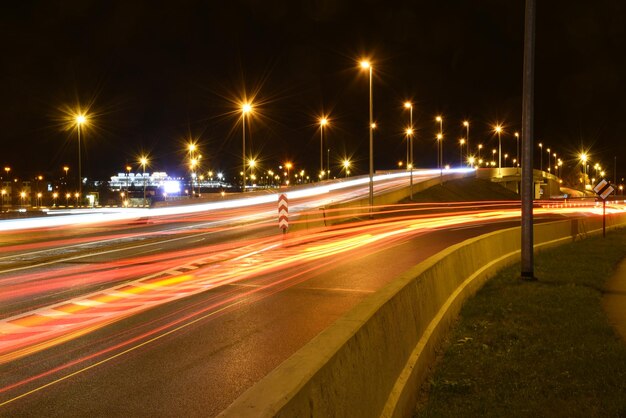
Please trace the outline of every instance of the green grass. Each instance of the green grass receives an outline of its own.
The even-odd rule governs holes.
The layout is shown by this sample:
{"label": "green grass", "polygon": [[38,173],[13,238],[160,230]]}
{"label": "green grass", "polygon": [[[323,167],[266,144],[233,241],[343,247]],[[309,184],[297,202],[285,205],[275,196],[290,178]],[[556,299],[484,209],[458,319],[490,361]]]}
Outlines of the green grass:
{"label": "green grass", "polygon": [[[516,193],[507,189],[499,184],[487,180],[472,178],[464,178],[462,179],[452,180],[439,185],[434,186],[419,193],[414,194],[413,202],[443,202],[466,201],[505,200],[519,200],[520,196]],[[407,198],[404,202],[408,202]]]}
{"label": "green grass", "polygon": [[537,254],[535,258],[535,274],[540,280],[536,282],[519,281],[519,265],[507,269],[491,280],[463,307],[458,323],[452,331],[433,375],[422,389],[415,417],[626,417],[626,347],[608,323],[601,306],[603,284],[626,253],[626,230],[607,233],[607,239],[594,237]]}

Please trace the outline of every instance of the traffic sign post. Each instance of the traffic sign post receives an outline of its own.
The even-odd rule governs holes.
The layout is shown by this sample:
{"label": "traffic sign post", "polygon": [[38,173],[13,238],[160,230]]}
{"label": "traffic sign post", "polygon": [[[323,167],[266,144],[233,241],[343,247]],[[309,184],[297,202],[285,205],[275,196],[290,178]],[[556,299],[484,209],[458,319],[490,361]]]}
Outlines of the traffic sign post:
{"label": "traffic sign post", "polygon": [[606,199],[615,189],[603,178],[593,189],[596,194],[602,199],[603,205],[603,237],[605,237],[606,223]]}
{"label": "traffic sign post", "polygon": [[278,225],[282,230],[284,235],[288,227],[288,199],[286,194],[280,194],[278,200]]}

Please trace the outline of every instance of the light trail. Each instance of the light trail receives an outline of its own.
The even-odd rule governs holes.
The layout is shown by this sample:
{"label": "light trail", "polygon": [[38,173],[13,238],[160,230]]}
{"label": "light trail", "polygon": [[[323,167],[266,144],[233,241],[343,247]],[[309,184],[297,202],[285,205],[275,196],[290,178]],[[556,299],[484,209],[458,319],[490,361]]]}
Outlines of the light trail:
{"label": "light trail", "polygon": [[[122,209],[106,208],[98,209],[98,213],[87,213],[83,210],[73,210],[71,215],[51,215],[55,212],[48,212],[49,216],[38,218],[30,218],[0,221],[0,231],[10,231],[60,227],[70,225],[81,225],[138,219],[144,217],[151,217],[174,216],[227,209],[242,208],[277,202],[279,192],[255,196],[226,199],[222,201],[181,206],[156,208],[128,208]],[[316,185],[286,191],[288,198],[293,201],[309,197],[321,197],[333,191],[342,190],[369,183],[368,176],[347,180],[335,180],[332,184]],[[410,175],[409,171],[400,173],[380,174],[374,176],[374,182],[381,182],[400,179],[405,180]],[[439,170],[417,170],[412,174],[425,178],[439,175]],[[446,174],[471,172],[472,169],[461,168],[445,170]],[[363,193],[359,191],[354,194],[354,198]],[[317,202],[318,207],[321,202]]]}
{"label": "light trail", "polygon": [[[30,289],[42,286],[36,294],[59,290],[67,282],[74,284],[80,281],[91,280],[95,283],[113,285],[88,294],[32,309],[0,320],[0,364],[5,364],[95,331],[128,317],[168,303],[220,287],[236,285],[220,295],[213,295],[192,307],[179,319],[175,313],[169,314],[171,320],[104,349],[25,379],[3,383],[0,393],[10,392],[56,375],[53,379],[10,398],[7,403],[88,370],[204,319],[211,318],[227,309],[262,298],[300,283],[329,268],[333,259],[346,258],[361,252],[371,253],[408,240],[429,230],[476,225],[487,222],[509,221],[519,217],[518,202],[487,202],[481,208],[479,203],[451,202],[442,209],[446,212],[420,213],[437,209],[427,204],[416,204],[407,212],[404,206],[390,206],[379,209],[384,218],[319,229],[309,233],[291,234],[277,241],[275,236],[216,244],[205,247],[173,251],[163,254],[146,254],[126,260],[103,263],[95,269],[91,265],[66,267],[50,272],[41,272],[35,277],[26,274],[4,278],[2,284],[13,286],[9,292],[2,292],[1,297],[11,294],[20,299],[31,297]],[[600,205],[560,207],[547,203],[534,211],[539,215],[570,215],[596,216],[603,210]],[[612,205],[607,208],[607,214],[624,212],[624,205]],[[242,292],[240,287],[252,283],[254,287]],[[143,278],[128,281],[137,275]]]}

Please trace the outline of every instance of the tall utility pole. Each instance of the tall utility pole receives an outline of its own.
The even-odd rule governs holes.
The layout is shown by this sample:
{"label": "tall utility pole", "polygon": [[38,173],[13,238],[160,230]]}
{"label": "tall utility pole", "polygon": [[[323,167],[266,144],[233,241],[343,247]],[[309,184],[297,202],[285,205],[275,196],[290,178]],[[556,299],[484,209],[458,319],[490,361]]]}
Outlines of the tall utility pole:
{"label": "tall utility pole", "polygon": [[535,33],[535,0],[526,0],[525,9],[525,27],[523,73],[523,98],[522,121],[522,169],[521,184],[522,212],[521,235],[521,280],[536,280],[534,275],[533,232],[533,194],[534,190],[533,171],[533,156],[534,114],[534,55]]}

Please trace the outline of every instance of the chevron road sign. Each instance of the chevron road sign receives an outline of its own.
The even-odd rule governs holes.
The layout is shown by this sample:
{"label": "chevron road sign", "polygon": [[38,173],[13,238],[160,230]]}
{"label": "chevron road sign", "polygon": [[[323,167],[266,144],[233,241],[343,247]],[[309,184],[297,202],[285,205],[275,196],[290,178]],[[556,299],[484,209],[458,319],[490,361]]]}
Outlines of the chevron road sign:
{"label": "chevron road sign", "polygon": [[288,200],[286,194],[280,194],[278,200],[278,213],[279,215],[278,220],[279,228],[283,229],[284,233],[288,227]]}
{"label": "chevron road sign", "polygon": [[593,189],[598,196],[602,199],[603,205],[603,237],[605,237],[606,225],[606,198],[615,190],[606,180],[602,179]]}

